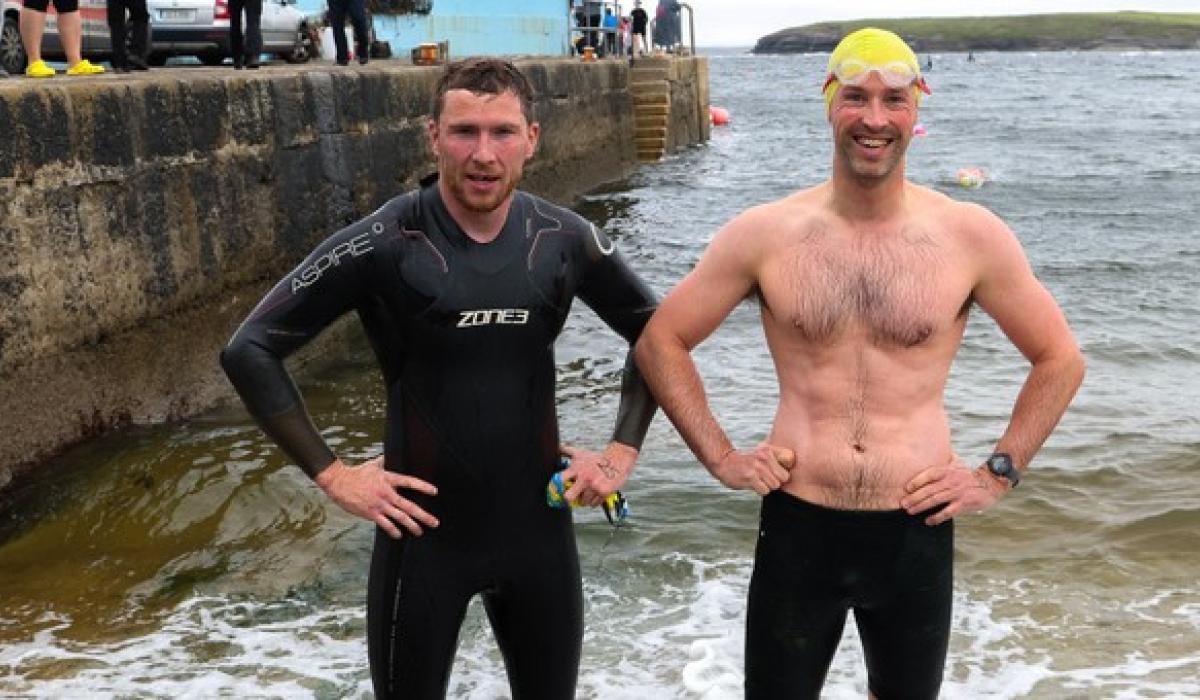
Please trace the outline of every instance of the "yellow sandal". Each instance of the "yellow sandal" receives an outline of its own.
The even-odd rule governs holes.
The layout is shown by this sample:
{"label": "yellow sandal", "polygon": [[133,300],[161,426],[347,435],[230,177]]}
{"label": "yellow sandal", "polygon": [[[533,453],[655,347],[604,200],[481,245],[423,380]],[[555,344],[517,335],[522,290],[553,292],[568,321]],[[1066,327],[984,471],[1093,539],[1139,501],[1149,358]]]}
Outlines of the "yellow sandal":
{"label": "yellow sandal", "polygon": [[44,78],[56,76],[56,70],[47,65],[44,60],[39,60],[29,64],[26,68],[25,73],[26,77],[39,78]]}
{"label": "yellow sandal", "polygon": [[87,59],[83,59],[67,70],[67,74],[73,76],[102,74],[106,71],[102,66],[98,66],[90,63]]}

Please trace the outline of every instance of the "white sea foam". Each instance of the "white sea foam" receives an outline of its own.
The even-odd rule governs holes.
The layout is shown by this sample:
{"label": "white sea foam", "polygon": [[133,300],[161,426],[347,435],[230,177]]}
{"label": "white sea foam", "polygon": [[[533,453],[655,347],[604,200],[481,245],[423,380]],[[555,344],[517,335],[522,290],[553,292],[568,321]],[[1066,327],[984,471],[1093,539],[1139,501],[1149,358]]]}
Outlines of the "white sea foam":
{"label": "white sea foam", "polygon": [[[0,648],[0,696],[51,698],[163,697],[358,698],[371,696],[360,606],[324,607],[292,599],[262,603],[201,596],[181,603],[156,632],[111,643],[81,645],[66,638],[71,621],[58,615],[46,615],[33,639]],[[645,568],[589,576],[585,586],[587,623],[578,697],[635,700],[651,697],[722,700],[742,697],[745,596],[751,569],[749,558],[713,560],[674,554]],[[1185,642],[1172,654],[1125,651],[1103,663],[1076,663],[1034,640],[1064,634],[1022,613],[998,615],[996,609],[1012,610],[1011,593],[956,593],[954,625],[943,697],[988,700],[1073,697],[1138,698],[1200,698],[1200,651]],[[450,688],[450,697],[483,700],[510,696],[501,660],[478,602],[468,614]],[[838,700],[865,697],[866,677],[860,642],[852,621],[848,622],[822,697]],[[1186,591],[1155,592],[1127,605],[1167,625],[1195,629],[1200,607]]]}
{"label": "white sea foam", "polygon": [[[369,679],[364,676],[366,649],[361,634],[340,634],[355,626],[361,611],[350,609],[311,610],[306,605],[288,601],[272,604],[233,602],[218,598],[195,598],[182,603],[156,632],[112,643],[83,645],[62,641],[59,634],[70,622],[58,618],[27,642],[11,644],[0,650],[0,696],[9,693],[32,698],[83,698],[129,696],[180,698],[236,697],[241,698],[361,697],[369,694]],[[27,675],[32,669],[58,666],[58,678],[31,680]]]}

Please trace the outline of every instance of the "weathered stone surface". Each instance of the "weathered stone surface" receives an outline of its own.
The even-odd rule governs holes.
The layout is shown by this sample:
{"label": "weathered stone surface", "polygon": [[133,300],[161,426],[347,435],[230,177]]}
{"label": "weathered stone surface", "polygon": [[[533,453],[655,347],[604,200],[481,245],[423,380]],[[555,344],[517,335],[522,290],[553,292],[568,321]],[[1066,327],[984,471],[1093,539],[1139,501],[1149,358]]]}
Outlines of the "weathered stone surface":
{"label": "weathered stone surface", "polygon": [[[215,360],[220,347],[266,287],[302,258],[318,240],[367,213],[434,170],[426,136],[429,107],[440,69],[380,63],[365,69],[333,69],[327,66],[269,67],[255,73],[195,68],[163,69],[141,75],[47,82],[9,80],[0,84],[0,265],[0,481],[73,443],[123,425],[186,417],[231,394]],[[524,188],[563,203],[635,166],[634,124],[627,63],[544,59],[518,62],[537,87],[536,115],[543,127],[538,153],[528,167]],[[707,64],[702,58],[675,61],[687,65],[672,75],[672,99],[684,113],[671,128],[671,143],[679,146],[707,138]]]}
{"label": "weathered stone surface", "polygon": [[668,151],[674,151],[692,144],[706,142],[710,137],[711,122],[709,114],[708,69],[707,61],[700,60],[692,61],[672,60],[671,71],[668,79],[671,84],[671,106],[668,133]]}

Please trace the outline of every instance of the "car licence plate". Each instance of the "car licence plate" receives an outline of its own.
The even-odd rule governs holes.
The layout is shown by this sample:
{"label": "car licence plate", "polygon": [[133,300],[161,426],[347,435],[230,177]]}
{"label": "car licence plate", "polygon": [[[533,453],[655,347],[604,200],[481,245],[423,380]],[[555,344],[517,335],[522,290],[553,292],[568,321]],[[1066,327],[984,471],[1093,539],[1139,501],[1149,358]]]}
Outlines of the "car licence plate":
{"label": "car licence plate", "polygon": [[159,19],[165,21],[191,21],[195,11],[191,9],[164,8],[159,10]]}

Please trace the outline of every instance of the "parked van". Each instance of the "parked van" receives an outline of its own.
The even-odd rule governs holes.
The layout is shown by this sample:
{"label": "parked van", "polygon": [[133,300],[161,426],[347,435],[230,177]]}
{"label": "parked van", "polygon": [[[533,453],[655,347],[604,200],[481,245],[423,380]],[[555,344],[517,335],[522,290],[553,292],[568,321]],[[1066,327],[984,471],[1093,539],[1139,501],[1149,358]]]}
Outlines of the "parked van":
{"label": "parked van", "polygon": [[[82,50],[84,58],[107,59],[111,54],[111,45],[106,16],[107,0],[79,0],[79,10],[82,22]],[[19,25],[20,0],[0,0],[3,4],[3,24],[0,30],[0,65],[11,74],[22,74],[28,61],[20,36]],[[43,58],[54,61],[66,61],[57,26],[57,13],[52,3],[48,8],[46,26],[41,49]]]}

